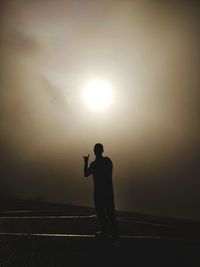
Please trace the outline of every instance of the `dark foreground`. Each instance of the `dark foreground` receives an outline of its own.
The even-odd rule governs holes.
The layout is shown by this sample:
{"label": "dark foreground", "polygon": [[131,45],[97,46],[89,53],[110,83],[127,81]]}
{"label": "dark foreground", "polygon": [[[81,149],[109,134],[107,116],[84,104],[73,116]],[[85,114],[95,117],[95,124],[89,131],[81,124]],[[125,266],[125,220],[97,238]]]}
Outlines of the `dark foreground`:
{"label": "dark foreground", "polygon": [[2,209],[0,213],[0,266],[89,266],[181,266],[200,267],[200,230],[198,222],[169,219],[137,214],[118,212],[119,227],[121,235],[119,248],[114,248],[110,239],[95,239],[94,232],[98,229],[96,218],[93,209],[68,206],[57,206],[50,205],[46,206],[39,205],[39,208],[29,205],[29,209],[11,207],[9,209]]}
{"label": "dark foreground", "polygon": [[90,238],[54,237],[49,237],[12,236],[2,238],[1,243],[1,255],[0,266],[131,266],[193,266],[195,267],[200,266],[199,254],[200,250],[195,244],[177,241],[146,239],[121,239],[121,248],[113,248],[110,242]]}

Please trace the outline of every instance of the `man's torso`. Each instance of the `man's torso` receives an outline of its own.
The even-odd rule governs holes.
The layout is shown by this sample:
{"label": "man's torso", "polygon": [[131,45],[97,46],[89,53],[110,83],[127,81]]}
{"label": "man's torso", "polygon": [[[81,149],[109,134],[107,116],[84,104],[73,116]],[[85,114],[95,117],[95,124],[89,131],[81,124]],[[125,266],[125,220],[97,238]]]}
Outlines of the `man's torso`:
{"label": "man's torso", "polygon": [[94,186],[94,193],[99,194],[113,196],[113,192],[112,175],[112,167],[113,169],[112,161],[107,157],[102,157],[100,158],[96,158],[96,160],[91,163],[90,166],[91,172],[93,176]]}

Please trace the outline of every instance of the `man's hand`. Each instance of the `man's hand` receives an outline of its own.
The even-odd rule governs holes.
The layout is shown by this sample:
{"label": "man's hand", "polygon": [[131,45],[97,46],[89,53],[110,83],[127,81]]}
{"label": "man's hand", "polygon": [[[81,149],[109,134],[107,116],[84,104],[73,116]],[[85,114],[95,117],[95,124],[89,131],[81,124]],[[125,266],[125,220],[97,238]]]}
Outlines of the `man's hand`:
{"label": "man's hand", "polygon": [[87,163],[88,163],[90,154],[86,155],[88,156],[83,156],[84,162]]}

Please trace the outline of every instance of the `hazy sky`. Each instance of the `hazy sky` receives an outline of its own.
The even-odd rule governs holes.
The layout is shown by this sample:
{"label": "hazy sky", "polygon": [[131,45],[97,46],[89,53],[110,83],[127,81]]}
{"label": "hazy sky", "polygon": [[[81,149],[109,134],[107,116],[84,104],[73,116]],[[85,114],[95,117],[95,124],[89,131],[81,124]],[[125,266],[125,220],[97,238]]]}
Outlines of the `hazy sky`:
{"label": "hazy sky", "polygon": [[[199,49],[200,45],[199,28],[199,1],[160,1],[156,0],[130,1],[107,0],[55,1],[30,1],[0,1],[0,128],[1,170],[0,195],[28,198],[44,197],[45,200],[73,204],[93,206],[92,195],[93,186],[92,179],[83,178],[83,164],[82,155],[90,152],[93,161],[93,145],[97,142],[104,143],[105,155],[111,157],[114,167],[113,179],[114,183],[117,209],[173,216],[191,217],[200,219],[199,144],[199,104],[200,66]],[[83,101],[83,89],[88,82],[95,78],[103,79],[111,85],[114,94],[113,103],[107,110],[93,111]]]}

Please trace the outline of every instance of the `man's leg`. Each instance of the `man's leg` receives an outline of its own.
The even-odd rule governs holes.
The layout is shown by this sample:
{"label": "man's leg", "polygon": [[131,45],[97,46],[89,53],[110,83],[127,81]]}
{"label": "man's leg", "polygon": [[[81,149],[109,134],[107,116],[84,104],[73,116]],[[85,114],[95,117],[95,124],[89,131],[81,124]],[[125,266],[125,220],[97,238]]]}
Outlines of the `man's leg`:
{"label": "man's leg", "polygon": [[107,222],[105,210],[104,206],[101,200],[98,196],[94,196],[94,201],[97,217],[100,225],[101,231],[102,232],[106,234],[107,234]]}
{"label": "man's leg", "polygon": [[107,204],[107,213],[109,220],[110,227],[111,233],[113,239],[116,240],[119,238],[118,223],[116,218],[115,211],[114,198],[113,198],[109,199],[109,200]]}

